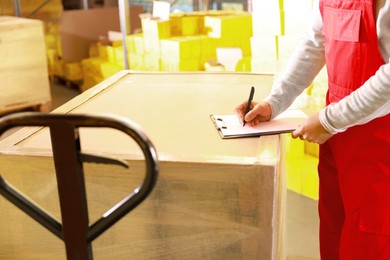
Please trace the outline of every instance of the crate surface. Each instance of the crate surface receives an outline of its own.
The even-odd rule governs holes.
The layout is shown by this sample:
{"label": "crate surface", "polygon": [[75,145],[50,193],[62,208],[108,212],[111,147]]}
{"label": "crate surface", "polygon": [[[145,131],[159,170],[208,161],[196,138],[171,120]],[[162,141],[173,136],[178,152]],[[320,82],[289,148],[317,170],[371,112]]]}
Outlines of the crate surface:
{"label": "crate surface", "polygon": [[11,109],[14,107],[29,107],[49,103],[51,99],[44,38],[43,23],[39,20],[30,19],[8,16],[0,16],[0,77],[2,97],[0,100],[0,112]]}

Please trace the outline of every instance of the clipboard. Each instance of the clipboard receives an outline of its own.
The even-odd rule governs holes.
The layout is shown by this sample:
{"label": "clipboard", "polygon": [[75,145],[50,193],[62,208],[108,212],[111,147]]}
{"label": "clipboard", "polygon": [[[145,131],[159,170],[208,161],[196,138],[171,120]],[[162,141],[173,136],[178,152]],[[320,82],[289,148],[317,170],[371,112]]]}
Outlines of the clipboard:
{"label": "clipboard", "polygon": [[249,137],[256,137],[264,135],[269,135],[286,133],[290,133],[294,131],[308,116],[301,110],[295,109],[293,110],[287,110],[282,113],[273,119],[266,122],[262,122],[258,125],[253,127],[247,126],[243,127],[242,123],[241,123],[236,115],[209,115],[214,125],[222,139],[240,138]]}

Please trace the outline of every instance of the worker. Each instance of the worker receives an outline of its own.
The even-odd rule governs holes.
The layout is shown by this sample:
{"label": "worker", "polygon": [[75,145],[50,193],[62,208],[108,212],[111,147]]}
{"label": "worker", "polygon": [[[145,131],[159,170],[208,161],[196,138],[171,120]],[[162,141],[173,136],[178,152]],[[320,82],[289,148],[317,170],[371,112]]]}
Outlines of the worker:
{"label": "worker", "polygon": [[320,144],[319,162],[318,166],[319,182],[320,252],[322,260],[335,260],[339,259],[368,260],[390,259],[390,67],[390,0],[319,0],[319,5],[315,7],[313,21],[308,32],[293,54],[284,72],[274,85],[268,97],[258,102],[252,102],[250,111],[245,114],[246,101],[234,108],[240,120],[245,121],[247,126],[253,126],[273,118],[289,107],[297,96],[308,87],[322,68],[326,66],[328,77],[328,89],[326,97],[326,107],[313,114],[292,133],[292,137]]}

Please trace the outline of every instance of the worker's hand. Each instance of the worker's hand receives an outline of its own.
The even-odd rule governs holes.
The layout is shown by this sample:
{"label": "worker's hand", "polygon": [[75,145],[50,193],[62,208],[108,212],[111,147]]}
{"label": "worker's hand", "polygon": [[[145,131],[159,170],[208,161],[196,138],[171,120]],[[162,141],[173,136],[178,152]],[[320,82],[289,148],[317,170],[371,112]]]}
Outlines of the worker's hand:
{"label": "worker's hand", "polygon": [[246,121],[246,125],[250,126],[254,126],[260,123],[260,122],[269,121],[271,117],[271,108],[269,104],[263,101],[259,102],[260,103],[252,102],[251,105],[251,109],[245,116],[246,105],[247,107],[247,101],[245,101],[235,108],[234,110],[240,121],[241,122]]}
{"label": "worker's hand", "polygon": [[311,115],[300,125],[298,127],[292,134],[293,139],[294,138],[299,138],[302,140],[307,140],[305,141],[321,144],[325,143],[332,135],[324,128],[320,122],[319,117],[319,113],[315,114]]}

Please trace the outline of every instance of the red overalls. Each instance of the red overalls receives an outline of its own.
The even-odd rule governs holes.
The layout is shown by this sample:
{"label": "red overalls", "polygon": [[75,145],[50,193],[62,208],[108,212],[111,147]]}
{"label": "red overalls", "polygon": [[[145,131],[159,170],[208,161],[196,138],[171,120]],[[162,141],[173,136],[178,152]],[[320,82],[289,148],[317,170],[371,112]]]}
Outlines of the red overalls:
{"label": "red overalls", "polygon": [[[320,183],[319,200],[320,230],[320,248],[322,260],[335,260],[339,259],[368,260],[390,259],[390,115],[376,119],[364,125],[352,127],[346,131],[335,135],[324,144],[320,146],[320,158],[318,167]],[[373,76],[378,69],[384,62],[379,50],[375,21],[375,0],[320,0],[320,9],[324,25],[325,49],[329,83],[329,88],[327,96],[327,103],[337,102],[362,85],[369,77]]]}

